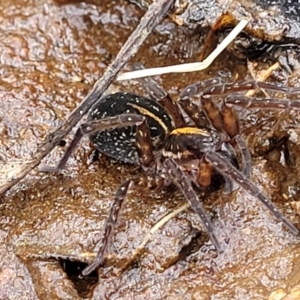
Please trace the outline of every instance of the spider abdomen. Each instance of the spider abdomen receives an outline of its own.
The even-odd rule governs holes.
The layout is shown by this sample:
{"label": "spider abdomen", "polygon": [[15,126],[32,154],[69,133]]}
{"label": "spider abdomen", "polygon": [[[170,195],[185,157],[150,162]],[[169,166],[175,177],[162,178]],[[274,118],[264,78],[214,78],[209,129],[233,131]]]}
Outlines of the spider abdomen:
{"label": "spider abdomen", "polygon": [[[93,107],[88,119],[88,121],[102,119],[107,117],[111,117],[123,114],[137,114],[145,117],[149,126],[151,140],[154,148],[164,139],[165,135],[172,131],[174,127],[174,123],[173,120],[166,110],[158,103],[145,97],[131,93],[123,92],[120,92],[106,96],[102,99]],[[136,126],[130,126],[101,132],[91,135],[90,139],[97,150],[102,153],[117,160],[127,163],[138,164],[139,162],[136,147]]]}

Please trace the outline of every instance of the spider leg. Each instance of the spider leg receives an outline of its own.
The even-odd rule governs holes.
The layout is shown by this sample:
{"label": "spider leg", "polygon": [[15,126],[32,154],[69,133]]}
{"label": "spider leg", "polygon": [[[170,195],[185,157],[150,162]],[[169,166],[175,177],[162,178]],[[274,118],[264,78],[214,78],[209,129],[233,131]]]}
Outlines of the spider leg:
{"label": "spider leg", "polygon": [[[239,126],[238,118],[234,110],[231,106],[227,106],[225,102],[222,104],[221,112],[218,106],[213,100],[211,95],[205,95],[200,95],[201,102],[202,108],[207,118],[214,128],[221,132],[225,133],[231,139],[231,143],[237,144],[242,156],[243,166],[242,172],[248,177],[250,177],[251,169],[251,155],[245,141],[239,134],[240,131]],[[202,118],[204,118],[200,114],[199,107],[195,104],[188,100],[189,94],[193,95],[193,93],[199,93],[200,89],[197,85],[193,85],[188,88],[182,92],[181,97],[180,104],[188,114],[195,123],[200,129],[203,125]],[[212,88],[207,86],[210,84],[221,83],[216,80],[209,80],[204,82],[205,87],[204,92],[211,88],[210,92],[214,92]],[[229,180],[227,180],[227,190],[231,189]],[[225,85],[218,85],[217,87]],[[208,125],[204,125],[205,128]]]}
{"label": "spider leg", "polygon": [[137,125],[136,130],[136,148],[138,155],[140,163],[142,166],[148,168],[154,160],[151,137],[150,136],[150,131],[149,126],[146,120],[146,118],[141,124]]}
{"label": "spider leg", "polygon": [[239,133],[240,133],[239,123],[238,118],[234,109],[227,105],[225,101],[224,101],[221,109],[222,109],[223,122],[225,131],[228,136],[230,137],[232,142],[237,144],[241,154],[243,163],[242,172],[246,177],[250,178],[252,163],[251,155],[248,147],[247,146],[246,142]]}
{"label": "spider leg", "polygon": [[156,167],[151,138],[150,135],[150,130],[149,125],[145,118],[145,120],[136,126],[136,147],[139,159],[141,165],[147,173],[147,175],[144,179],[143,177],[135,180],[135,184],[151,189],[155,189],[157,190],[162,188],[166,182],[165,178],[157,174],[156,173]]}
{"label": "spider leg", "polygon": [[247,146],[245,139],[243,139],[240,135],[236,135],[234,138],[234,140],[236,143],[242,155],[242,164],[243,162],[242,173],[248,178],[250,178],[252,166],[252,163],[251,154],[248,147]]}
{"label": "spider leg", "polygon": [[48,167],[50,166],[39,167],[39,171],[42,172],[58,172],[64,168],[69,158],[72,154],[78,144],[82,138],[83,136],[81,131],[80,128],[76,131],[76,132],[73,139],[72,139],[71,143],[65,152],[63,156],[56,167]]}
{"label": "spider leg", "polygon": [[191,207],[199,216],[210,237],[218,252],[221,253],[222,249],[220,244],[215,234],[213,226],[211,222],[205,213],[200,200],[194,190],[192,186],[190,181],[184,173],[178,166],[174,160],[169,158],[164,161],[165,168],[166,167],[170,177],[175,185],[179,188],[185,197],[188,202],[190,203]]}
{"label": "spider leg", "polygon": [[193,84],[188,86],[182,91],[180,95],[180,99],[185,100],[187,100],[192,97],[197,95],[202,94],[203,91],[210,87],[222,85],[222,79],[220,78],[215,78],[211,79],[205,80],[199,83]]}
{"label": "spider leg", "polygon": [[[164,107],[168,112],[171,116],[174,122],[174,126],[177,127],[182,127],[186,125],[186,123],[178,106],[171,98],[168,93],[164,91],[162,87],[151,77],[143,77],[145,78],[140,78],[136,80],[141,83],[141,84],[148,94],[151,99],[156,101]],[[135,63],[133,67],[134,70],[144,69],[143,65],[139,63]]]}
{"label": "spider leg", "polygon": [[[110,210],[109,216],[105,226],[103,237],[100,243],[99,249],[97,253],[96,257],[93,262],[86,267],[82,272],[82,276],[86,276],[105,263],[105,256],[108,247],[111,241],[112,236],[122,207],[125,199],[128,192],[133,186],[135,184],[141,185],[145,184],[152,188],[160,188],[164,185],[165,179],[155,174],[150,174],[145,181],[138,179],[135,180],[133,179],[125,181],[119,188],[115,196],[115,198]],[[174,216],[178,214],[182,211],[189,207],[189,205],[183,205],[178,209],[164,217],[156,224],[153,227],[150,231],[146,236],[143,241],[133,253],[132,255],[122,268],[124,270],[135,258],[141,251],[145,246],[153,234],[157,230],[167,222]]]}
{"label": "spider leg", "polygon": [[264,82],[252,80],[253,81],[240,82],[232,83],[218,84],[212,85],[204,90],[203,89],[202,95],[219,95],[230,94],[240,92],[245,92],[249,90],[255,90],[261,88],[267,90],[284,93],[288,95],[291,95],[300,93],[300,88],[298,87],[291,87],[275,84]]}
{"label": "spider leg", "polygon": [[223,120],[223,124],[224,130],[226,133],[231,139],[238,135],[240,131],[238,118],[234,109],[229,106],[226,105],[224,101],[223,104],[221,108],[221,113]]}
{"label": "spider leg", "polygon": [[197,128],[204,128],[208,127],[210,123],[203,111],[199,109],[199,105],[196,104],[192,102],[188,99],[184,100],[183,99],[179,99],[179,104],[182,108],[187,114],[195,124]]}
{"label": "spider leg", "polygon": [[225,181],[224,192],[225,194],[229,194],[235,190],[236,189],[235,182],[234,182],[227,176],[223,176]]}
{"label": "spider leg", "polygon": [[[203,91],[206,91],[209,87],[214,86],[218,86],[223,82],[219,77],[215,79],[209,79],[199,83],[191,85],[184,89],[180,95],[180,104],[185,111],[187,112],[191,119],[195,122],[196,126],[200,127],[204,126],[205,127],[210,123],[220,132],[224,132],[223,119],[221,115],[220,111],[217,105],[212,101],[210,96],[205,98],[201,102],[202,106],[202,110],[199,109],[199,106],[191,102],[190,98],[196,95],[203,95]],[[206,115],[206,119],[210,121],[208,122],[203,122],[203,115]]]}
{"label": "spider leg", "polygon": [[205,159],[200,159],[199,164],[197,180],[200,186],[204,187],[208,187],[211,183],[212,169],[212,165],[211,163],[204,160]]}
{"label": "spider leg", "polygon": [[[289,96],[294,95],[300,93],[300,87],[290,87],[272,84],[270,83],[255,81],[247,81],[249,82],[232,83],[217,85],[212,86],[207,88],[200,94],[201,102],[205,109],[206,102],[213,96],[235,93],[239,92],[243,92],[260,88],[267,90],[284,93]],[[233,94],[226,97],[223,103],[223,110],[228,111],[228,113],[232,114],[232,106],[234,105],[246,108],[278,109],[300,109],[300,101],[283,99],[284,100],[272,98],[262,99],[249,98],[249,97],[237,94]],[[226,131],[230,137],[235,136],[239,131],[237,127],[233,132],[231,129],[226,129]],[[229,124],[229,122],[224,119],[224,124]],[[216,127],[218,130],[220,129]]]}
{"label": "spider leg", "polygon": [[237,119],[233,115],[234,113],[231,108],[231,105],[235,105],[247,108],[255,107],[258,108],[268,108],[285,109],[289,108],[300,109],[300,101],[296,101],[273,99],[261,99],[261,100],[249,98],[238,94],[227,96],[224,102],[223,109],[228,114],[229,118],[225,115],[223,119],[218,116],[218,108],[216,104],[212,104],[212,97],[241,92],[244,92],[250,90],[255,90],[261,88],[272,91],[284,93],[288,95],[300,94],[300,87],[290,87],[252,80],[254,81],[231,83],[223,83],[220,81],[212,79],[211,82],[211,86],[209,80],[205,82],[205,88],[199,88],[200,84],[195,84],[187,87],[181,94],[181,99],[187,99],[192,96],[199,95],[200,97],[202,106],[206,114],[214,127],[218,130],[222,132],[224,131],[223,124],[226,126],[225,131],[231,138],[239,133],[238,124],[234,119]]}
{"label": "spider leg", "polygon": [[108,130],[123,127],[129,126],[138,125],[146,119],[143,116],[135,114],[123,114],[113,117],[109,117],[102,119],[90,121],[82,124],[76,132],[74,137],[71,143],[61,159],[57,166],[53,168],[51,167],[46,167],[40,168],[40,171],[45,172],[58,172],[64,168],[69,158],[82,138],[84,136],[92,134],[96,132]]}
{"label": "spider leg", "polygon": [[[154,100],[159,102],[159,101],[167,96],[167,94],[159,85],[156,81],[151,78],[153,77],[143,77],[145,78],[140,78],[136,79],[143,87],[148,94],[150,98]],[[133,70],[138,70],[145,69],[143,65],[142,64],[137,62],[133,66]]]}
{"label": "spider leg", "polygon": [[100,243],[99,249],[95,260],[82,271],[82,275],[84,276],[88,275],[97,268],[104,263],[105,259],[104,257],[106,253],[108,247],[111,241],[112,235],[118,220],[118,218],[122,205],[127,194],[129,190],[133,184],[133,180],[128,180],[122,183],[117,192],[113,203],[110,210],[109,216],[106,223],[103,237]]}
{"label": "spider leg", "polygon": [[[104,257],[109,244],[123,203],[128,191],[134,183],[141,184],[141,180],[135,180],[131,179],[124,182],[119,188],[116,194],[115,199],[112,205],[108,219],[105,226],[104,233],[96,258],[91,264],[82,271],[82,275],[86,276],[87,275],[104,263]],[[118,118],[114,124],[118,127],[128,122],[136,121],[132,124],[127,124],[124,126],[136,125],[136,146],[140,162],[143,167],[147,169],[155,159],[152,150],[152,146],[149,126],[144,116],[127,114],[128,115],[119,115]],[[99,121],[103,126],[103,122],[108,119],[102,119],[97,121],[97,125],[95,122],[90,122],[81,127],[83,134],[89,134],[99,131],[98,124]],[[164,179],[156,175],[157,178],[151,177],[153,186],[162,186],[164,182]]]}
{"label": "spider leg", "polygon": [[282,222],[294,235],[298,235],[299,232],[297,228],[281,214],[274,204],[265,196],[257,186],[253,183],[241,172],[223,158],[220,154],[213,152],[205,153],[205,159],[213,164],[214,168],[223,175],[228,177],[236,182],[250,194],[260,200],[262,204],[264,204],[278,220]]}
{"label": "spider leg", "polygon": [[189,86],[181,93],[180,98],[181,100],[180,105],[184,101],[189,100],[190,97],[197,95],[199,95],[202,108],[207,118],[215,129],[221,132],[225,133],[231,138],[232,138],[239,133],[239,126],[238,119],[233,109],[223,104],[222,113],[217,104],[213,101],[212,96],[215,95],[221,95],[227,85],[222,83],[221,79],[217,78],[218,79],[210,79],[200,83]]}
{"label": "spider leg", "polygon": [[227,106],[229,106],[233,105],[245,108],[251,108],[272,109],[300,109],[300,101],[294,100],[281,99],[269,98],[260,99],[250,98],[245,96],[239,95],[230,95],[226,97],[225,102]]}
{"label": "spider leg", "polygon": [[[245,82],[229,83],[222,83],[221,79],[215,78],[217,79],[212,79],[204,81],[203,86],[201,86],[202,83],[198,84],[194,84],[189,86],[184,89],[179,98],[184,99],[184,100],[196,95],[203,96],[220,96],[222,95],[248,91],[251,90],[255,90],[261,88],[267,90],[284,93],[289,96],[295,94],[300,94],[300,87],[290,87],[264,82],[256,81],[254,80]],[[232,96],[233,98],[236,96]]]}

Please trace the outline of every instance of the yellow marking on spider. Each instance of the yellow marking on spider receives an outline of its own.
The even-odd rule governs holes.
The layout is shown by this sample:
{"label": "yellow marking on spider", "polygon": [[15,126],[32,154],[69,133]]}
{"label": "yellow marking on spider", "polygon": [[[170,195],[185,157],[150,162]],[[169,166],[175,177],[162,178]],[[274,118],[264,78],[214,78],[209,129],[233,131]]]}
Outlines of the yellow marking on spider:
{"label": "yellow marking on spider", "polygon": [[164,129],[165,133],[168,133],[168,128],[165,123],[164,123],[162,119],[161,119],[157,116],[148,110],[135,104],[131,103],[126,103],[136,109],[143,115],[149,116],[150,117],[159,123],[162,128]]}
{"label": "yellow marking on spider", "polygon": [[182,128],[178,128],[172,131],[171,134],[172,135],[189,134],[198,134],[203,135],[209,137],[210,135],[210,134],[207,130],[203,129],[201,129],[194,127],[184,127]]}

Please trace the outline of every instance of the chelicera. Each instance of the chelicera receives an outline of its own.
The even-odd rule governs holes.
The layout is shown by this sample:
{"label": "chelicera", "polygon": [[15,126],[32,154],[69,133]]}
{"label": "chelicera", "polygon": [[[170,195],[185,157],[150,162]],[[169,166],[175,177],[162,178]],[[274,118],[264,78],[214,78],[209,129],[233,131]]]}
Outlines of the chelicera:
{"label": "chelicera", "polygon": [[[248,98],[237,93],[237,92],[260,88],[284,92],[288,94],[300,93],[300,89],[295,88],[281,87],[267,83],[253,81],[243,83],[225,84],[219,79],[213,79],[189,86],[181,94],[180,99],[177,104],[151,79],[144,80],[144,85],[150,96],[149,98],[134,94],[121,92],[103,97],[91,110],[87,122],[81,125],[67,150],[58,165],[55,169],[47,168],[43,170],[58,171],[64,168],[69,157],[82,137],[87,135],[96,149],[101,153],[122,162],[141,165],[147,177],[129,179],[122,183],[117,191],[105,226],[104,233],[96,259],[83,271],[83,275],[87,275],[102,264],[115,227],[122,204],[130,188],[135,184],[158,190],[172,184],[178,187],[194,211],[198,214],[216,249],[222,253],[222,247],[215,233],[213,225],[204,210],[195,188],[205,188],[211,186],[217,188],[224,183],[227,190],[231,192],[234,182],[256,198],[269,209],[271,213],[289,229],[295,236],[299,233],[298,229],[280,213],[274,205],[249,178],[251,170],[251,157],[245,142],[239,134],[239,122],[232,106],[237,105],[248,108],[254,107],[283,109],[290,108],[300,109],[300,102],[287,100],[269,99],[258,100]],[[230,94],[224,99],[221,108],[211,100],[213,95]],[[238,146],[242,159],[242,168],[238,166],[235,146]],[[197,95],[196,102],[189,101],[191,97]]]}

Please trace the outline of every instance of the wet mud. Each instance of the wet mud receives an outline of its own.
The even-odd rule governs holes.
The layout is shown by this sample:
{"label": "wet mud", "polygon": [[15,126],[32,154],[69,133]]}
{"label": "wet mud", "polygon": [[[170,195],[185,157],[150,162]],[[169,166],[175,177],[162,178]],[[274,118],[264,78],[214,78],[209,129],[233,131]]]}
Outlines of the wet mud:
{"label": "wet mud", "polygon": [[[100,157],[99,161],[93,161],[87,139],[84,139],[62,173],[55,175],[41,173],[36,169],[0,198],[0,299],[215,299],[296,299],[300,282],[300,236],[294,236],[251,196],[241,189],[227,195],[222,189],[203,198],[204,207],[214,223],[217,235],[224,246],[224,253],[217,254],[195,213],[189,209],[171,220],[155,234],[136,261],[123,271],[122,266],[150,229],[160,218],[186,202],[178,191],[151,192],[135,188],[130,193],[115,233],[106,264],[86,280],[77,275],[84,265],[91,261],[98,248],[97,243],[102,236],[104,226],[115,191],[124,180],[143,173],[138,168]],[[74,109],[101,75],[140,20],[143,10],[125,1],[77,2],[44,0],[14,1],[3,0],[0,6],[0,161],[22,163],[30,160],[48,132],[62,122],[64,117]],[[253,157],[252,179],[272,200],[295,226],[300,228],[299,221],[300,113],[296,111],[273,111],[237,109],[241,124],[242,135],[247,141]],[[134,59],[125,69],[130,71],[132,63],[139,61],[148,67],[169,65],[198,60],[203,48],[203,32],[175,24],[171,19],[166,19],[150,37]],[[210,68],[200,73],[169,74],[157,79],[175,100],[185,86],[197,81],[220,76],[227,82],[253,79],[257,74],[250,71],[246,60],[239,60],[229,52],[224,52]],[[144,92],[139,85],[133,81],[113,84],[108,92],[120,91]],[[66,147],[58,147],[42,161],[42,165],[56,165]],[[273,62],[266,60],[254,64],[257,73],[268,68]],[[278,82],[280,76],[270,76],[269,81]],[[295,71],[293,85],[299,82]],[[260,90],[255,96],[266,97]],[[269,96],[284,97],[271,92]],[[72,132],[65,141],[70,141]]]}

